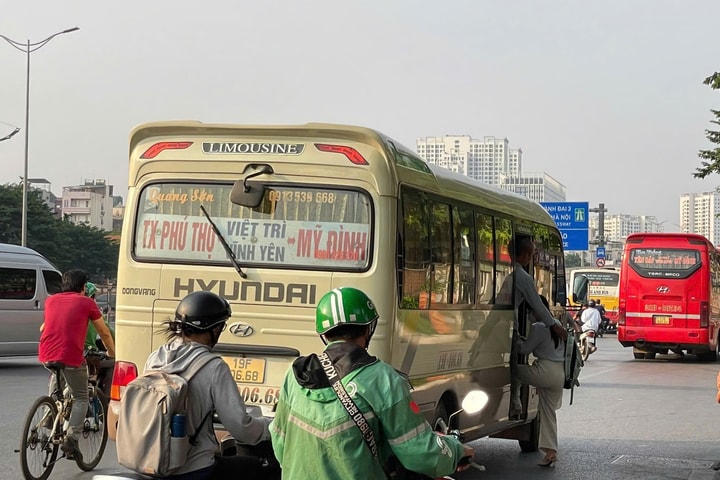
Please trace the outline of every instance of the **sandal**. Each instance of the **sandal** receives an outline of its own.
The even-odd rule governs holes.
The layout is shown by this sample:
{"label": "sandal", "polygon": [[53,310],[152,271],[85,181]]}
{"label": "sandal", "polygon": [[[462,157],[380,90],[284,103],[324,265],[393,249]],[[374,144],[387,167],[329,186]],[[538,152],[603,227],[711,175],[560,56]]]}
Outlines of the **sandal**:
{"label": "sandal", "polygon": [[542,461],[538,463],[538,466],[548,467],[552,468],[557,461],[558,459],[557,454],[549,454],[551,455],[546,455]]}

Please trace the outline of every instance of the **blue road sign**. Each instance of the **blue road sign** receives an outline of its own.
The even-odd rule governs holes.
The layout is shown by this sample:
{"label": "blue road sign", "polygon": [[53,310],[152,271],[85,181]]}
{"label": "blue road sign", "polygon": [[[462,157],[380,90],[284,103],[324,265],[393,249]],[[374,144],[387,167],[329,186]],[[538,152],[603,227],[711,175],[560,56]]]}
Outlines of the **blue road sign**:
{"label": "blue road sign", "polygon": [[605,247],[597,247],[596,252],[596,258],[606,258],[606,251]]}
{"label": "blue road sign", "polygon": [[563,250],[588,250],[589,240],[587,230],[577,229],[579,230],[561,230],[561,234],[563,243]]}
{"label": "blue road sign", "polygon": [[559,229],[588,229],[589,223],[588,215],[589,213],[589,202],[541,202],[541,204],[554,220]]}
{"label": "blue road sign", "polygon": [[555,222],[562,235],[564,250],[588,250],[589,228],[589,202],[540,202],[541,206],[548,212]]}

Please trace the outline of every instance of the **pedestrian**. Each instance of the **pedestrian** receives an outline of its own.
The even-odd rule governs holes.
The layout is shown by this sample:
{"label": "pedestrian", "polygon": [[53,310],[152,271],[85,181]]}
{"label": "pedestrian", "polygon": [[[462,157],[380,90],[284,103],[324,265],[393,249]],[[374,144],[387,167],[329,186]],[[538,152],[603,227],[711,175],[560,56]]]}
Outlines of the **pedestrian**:
{"label": "pedestrian", "polygon": [[[505,279],[499,295],[505,292],[515,293],[514,301],[515,311],[513,337],[516,338],[519,333],[519,307],[522,302],[528,307],[535,320],[541,322],[555,333],[557,337],[564,341],[567,337],[567,332],[562,325],[543,304],[538,293],[533,277],[526,271],[536,252],[535,244],[531,237],[518,235],[514,240],[509,243],[509,249],[510,255],[513,260],[513,273]],[[523,413],[523,407],[520,394],[521,384],[517,378],[517,352],[513,351],[511,355],[511,402],[509,415],[510,419],[519,419]],[[513,340],[513,347],[517,344]]]}
{"label": "pedestrian", "polygon": [[237,476],[240,471],[243,479],[268,479],[279,475],[260,458],[235,455],[231,456],[216,456],[219,448],[212,421],[204,421],[215,412],[223,425],[238,443],[253,446],[270,439],[268,427],[269,419],[247,413],[245,405],[229,367],[218,354],[211,352],[231,315],[231,307],[225,299],[211,292],[200,291],[191,293],[182,299],[176,309],[174,320],[167,322],[167,334],[169,342],[150,354],[145,366],[145,371],[160,370],[179,375],[201,356],[211,355],[215,357],[202,366],[188,383],[188,407],[186,423],[193,428],[196,443],[190,446],[186,463],[167,479],[180,480],[220,480]]}
{"label": "pedestrian", "polygon": [[[539,423],[539,447],[545,454],[544,458],[538,465],[546,467],[553,467],[558,458],[557,453],[558,448],[557,419],[556,411],[561,408],[565,376],[564,367],[565,343],[554,332],[541,322],[536,322],[531,325],[527,339],[520,338],[518,345],[518,350],[521,355],[533,354],[536,358],[532,365],[517,365],[518,378],[522,383],[532,385],[538,389],[539,399],[538,419]],[[547,298],[540,296],[547,309],[549,309]]]}
{"label": "pedestrian", "polygon": [[319,300],[316,310],[316,331],[327,346],[323,353],[301,357],[295,360],[285,376],[271,429],[273,448],[282,468],[282,479],[337,480],[387,479],[386,465],[394,455],[405,469],[435,478],[468,468],[458,464],[463,457],[473,457],[474,451],[451,436],[441,436],[434,432],[411,397],[408,380],[387,364],[368,354],[367,349],[380,316],[365,292],[349,287],[341,287],[328,292]]}
{"label": "pedestrian", "polygon": [[[68,434],[61,446],[62,451],[71,459],[82,459],[82,455],[78,447],[78,441],[83,429],[83,424],[88,408],[88,373],[84,353],[84,345],[89,321],[93,323],[110,357],[115,357],[115,347],[113,339],[94,300],[84,295],[87,273],[76,268],[65,272],[62,276],[61,292],[50,296],[45,300],[44,321],[40,328],[41,332],[38,353],[38,358],[41,363],[62,362],[65,366],[62,371],[63,381],[67,383],[72,401],[72,407],[69,420]],[[51,396],[56,388],[55,375],[51,375],[49,390]]]}

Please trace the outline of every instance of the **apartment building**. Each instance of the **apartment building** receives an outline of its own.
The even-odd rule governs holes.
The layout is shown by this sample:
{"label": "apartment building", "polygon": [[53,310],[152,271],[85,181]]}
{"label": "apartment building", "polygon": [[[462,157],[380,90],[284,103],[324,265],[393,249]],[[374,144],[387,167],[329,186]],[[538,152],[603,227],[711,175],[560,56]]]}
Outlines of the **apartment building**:
{"label": "apartment building", "polygon": [[507,138],[485,137],[481,140],[474,139],[467,135],[450,135],[442,137],[427,137],[418,139],[416,143],[416,152],[428,162],[492,185],[499,186],[503,176],[511,174],[517,175],[521,170],[521,150],[517,149],[514,154],[515,170],[511,172],[510,167],[510,157],[509,142]]}
{"label": "apartment building", "polygon": [[720,220],[717,215],[720,215],[720,195],[716,192],[703,192],[701,193],[686,193],[680,195],[680,226],[684,232],[693,232],[704,236],[708,239],[716,246],[720,246]]}
{"label": "apartment building", "polygon": [[509,176],[502,178],[500,186],[501,188],[524,196],[538,202],[564,202],[566,199],[566,187],[553,177],[544,172],[528,172],[520,176]]}
{"label": "apartment building", "polygon": [[416,139],[416,152],[428,162],[494,186],[523,195],[537,202],[550,201],[566,201],[566,187],[551,176],[543,172],[537,172],[524,174],[522,170],[523,154],[521,148],[509,148],[509,139],[487,136],[481,139],[474,139],[468,135],[449,135],[441,137],[428,137]]}
{"label": "apartment building", "polygon": [[88,180],[82,185],[63,187],[62,200],[62,211],[63,217],[74,223],[83,223],[110,232],[113,228],[113,207],[114,203],[113,186],[100,179],[94,180]]}

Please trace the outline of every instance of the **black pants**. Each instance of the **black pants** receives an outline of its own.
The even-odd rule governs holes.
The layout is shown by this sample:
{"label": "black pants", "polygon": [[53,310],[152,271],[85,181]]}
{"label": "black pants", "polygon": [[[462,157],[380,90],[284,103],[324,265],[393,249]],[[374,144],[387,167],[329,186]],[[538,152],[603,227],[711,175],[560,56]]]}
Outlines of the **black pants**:
{"label": "black pants", "polygon": [[166,477],[166,480],[224,480],[234,478],[245,480],[265,480],[280,479],[280,474],[279,467],[276,471],[268,466],[264,466],[263,462],[258,457],[232,456],[217,456],[213,466],[192,472]]}

